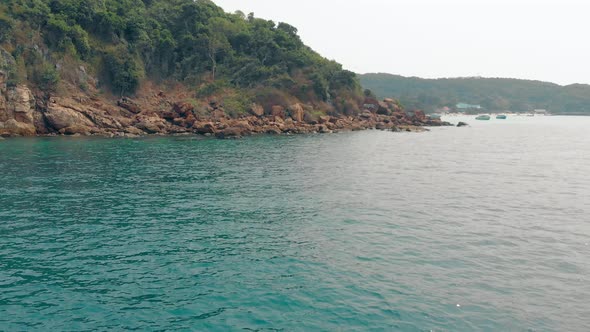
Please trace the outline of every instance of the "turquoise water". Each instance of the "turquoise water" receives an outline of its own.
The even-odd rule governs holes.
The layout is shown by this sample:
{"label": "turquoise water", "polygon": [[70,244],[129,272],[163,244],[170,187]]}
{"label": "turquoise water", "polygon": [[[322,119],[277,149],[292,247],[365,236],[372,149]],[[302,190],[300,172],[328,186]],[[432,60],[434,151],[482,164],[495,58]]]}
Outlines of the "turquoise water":
{"label": "turquoise water", "polygon": [[142,330],[415,331],[587,331],[590,319],[590,118],[522,118],[477,123],[469,117],[470,128],[438,128],[428,133],[396,133],[375,131],[286,137],[259,137],[226,141],[190,138],[152,138],[132,140],[78,138],[43,138],[0,140],[0,331]]}

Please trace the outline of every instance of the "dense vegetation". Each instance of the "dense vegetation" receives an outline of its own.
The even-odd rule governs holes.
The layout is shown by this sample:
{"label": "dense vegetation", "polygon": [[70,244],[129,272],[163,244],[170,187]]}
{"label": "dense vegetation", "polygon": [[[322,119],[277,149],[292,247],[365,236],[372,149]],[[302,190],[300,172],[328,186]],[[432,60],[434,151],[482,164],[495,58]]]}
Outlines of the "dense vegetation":
{"label": "dense vegetation", "polygon": [[543,82],[512,79],[488,78],[425,79],[386,74],[367,74],[359,76],[363,86],[370,89],[380,97],[391,96],[398,98],[405,107],[412,109],[422,109],[429,112],[433,112],[442,107],[448,107],[452,109],[459,103],[481,105],[484,110],[493,111],[510,110],[516,112],[525,112],[537,109],[546,109],[555,114],[590,114],[590,86],[581,84],[565,86]]}
{"label": "dense vegetation", "polygon": [[253,100],[265,104],[283,104],[298,100],[318,106],[325,110],[347,113],[358,111],[362,93],[355,74],[342,69],[341,65],[322,57],[301,42],[296,28],[286,23],[277,23],[239,12],[228,14],[209,0],[0,0],[0,46],[17,60],[9,75],[11,84],[27,83],[45,91],[55,91],[63,81],[72,82],[84,90],[88,83],[80,79],[77,69],[81,66],[97,79],[101,88],[116,95],[133,95],[144,81],[164,82],[168,81],[180,82],[194,91],[197,98],[231,91],[233,107],[240,111]]}

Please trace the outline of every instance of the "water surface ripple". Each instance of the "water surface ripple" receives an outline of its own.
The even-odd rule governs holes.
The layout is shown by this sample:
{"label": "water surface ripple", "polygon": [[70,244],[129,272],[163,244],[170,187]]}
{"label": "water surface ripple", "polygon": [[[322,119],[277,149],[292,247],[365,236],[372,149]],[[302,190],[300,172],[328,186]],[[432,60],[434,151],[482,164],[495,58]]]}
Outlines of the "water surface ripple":
{"label": "water surface ripple", "polygon": [[586,331],[590,325],[590,118],[551,118],[518,118],[504,122],[475,123],[469,128],[442,128],[421,134],[370,131],[338,134],[285,137],[262,137],[225,141],[190,138],[156,138],[129,140],[74,138],[13,139],[0,142],[0,331],[102,330],[207,330],[362,331]]}

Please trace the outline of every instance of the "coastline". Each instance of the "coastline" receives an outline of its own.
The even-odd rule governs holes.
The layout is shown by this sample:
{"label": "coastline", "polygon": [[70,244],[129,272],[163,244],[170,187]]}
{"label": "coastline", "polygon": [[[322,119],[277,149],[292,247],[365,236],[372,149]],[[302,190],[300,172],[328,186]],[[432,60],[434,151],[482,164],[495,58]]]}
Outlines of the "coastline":
{"label": "coastline", "polygon": [[328,115],[321,111],[313,111],[313,106],[296,103],[289,106],[275,105],[266,109],[259,105],[253,103],[247,113],[234,117],[228,115],[223,104],[214,99],[207,100],[204,107],[166,97],[165,93],[161,92],[140,96],[136,99],[124,98],[114,101],[102,96],[89,97],[82,94],[63,97],[36,95],[24,84],[15,87],[5,88],[1,96],[0,105],[0,137],[39,136],[89,136],[112,137],[137,137],[153,135],[200,135],[226,139],[261,134],[279,135],[284,134],[329,133],[341,131],[352,131],[372,129],[395,131],[426,131],[426,126],[448,126],[452,124],[436,119],[430,119],[421,111],[409,112],[403,111],[397,102],[389,98],[383,101],[365,100],[364,110],[359,113],[351,115],[336,114]]}

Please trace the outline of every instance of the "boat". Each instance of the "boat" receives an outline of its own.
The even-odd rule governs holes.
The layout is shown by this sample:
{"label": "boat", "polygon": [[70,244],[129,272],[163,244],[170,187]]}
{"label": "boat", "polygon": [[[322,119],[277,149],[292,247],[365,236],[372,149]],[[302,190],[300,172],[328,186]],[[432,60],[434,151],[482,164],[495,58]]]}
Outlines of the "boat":
{"label": "boat", "polygon": [[476,120],[489,120],[492,118],[488,115],[478,115],[480,116],[476,117]]}
{"label": "boat", "polygon": [[497,114],[496,119],[504,120],[507,119],[507,116],[505,115],[498,115]]}
{"label": "boat", "polygon": [[427,116],[429,117],[428,118],[432,120],[439,120],[443,117],[439,114],[431,114]]}

